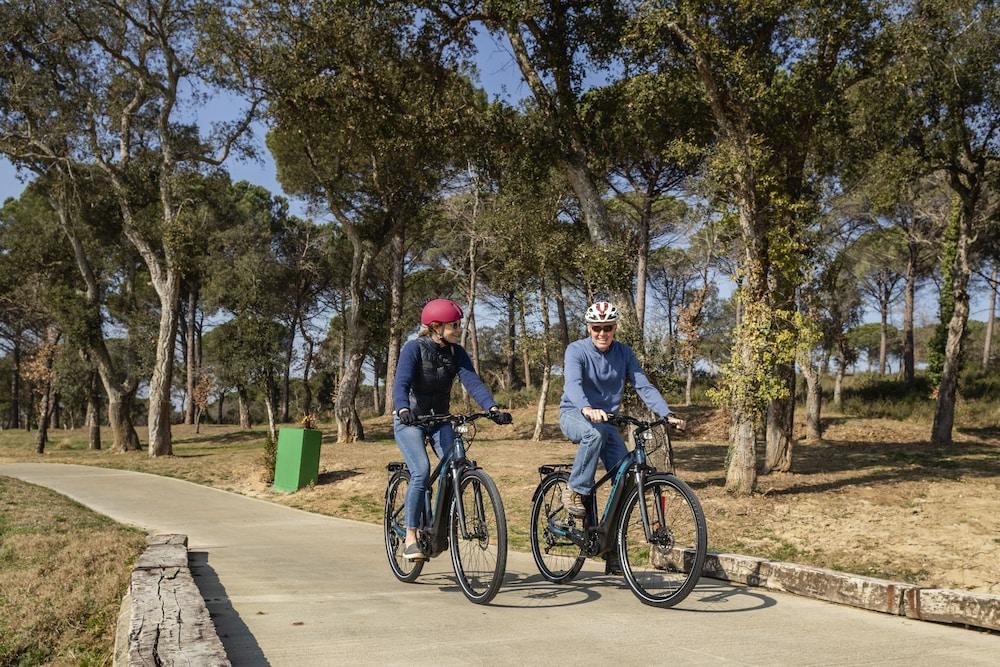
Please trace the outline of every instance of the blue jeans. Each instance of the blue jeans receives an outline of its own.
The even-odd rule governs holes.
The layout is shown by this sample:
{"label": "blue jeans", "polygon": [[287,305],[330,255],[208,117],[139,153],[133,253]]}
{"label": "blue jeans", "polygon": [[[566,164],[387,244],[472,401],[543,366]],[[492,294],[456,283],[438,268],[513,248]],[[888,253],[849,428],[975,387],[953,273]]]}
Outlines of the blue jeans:
{"label": "blue jeans", "polygon": [[599,457],[607,470],[611,470],[629,453],[620,433],[616,427],[606,423],[593,423],[577,410],[565,410],[560,412],[560,428],[566,438],[579,445],[569,481],[569,487],[578,493],[586,495],[592,494]]}
{"label": "blue jeans", "polygon": [[[424,443],[425,428],[404,425],[394,416],[394,433],[397,444],[403,456],[411,476],[405,500],[405,527],[416,529],[422,527],[421,517],[423,513],[425,492],[430,472],[430,463]],[[427,430],[432,436],[434,449],[439,458],[443,458],[446,454],[450,454],[454,439],[454,431],[451,424],[445,423]]]}

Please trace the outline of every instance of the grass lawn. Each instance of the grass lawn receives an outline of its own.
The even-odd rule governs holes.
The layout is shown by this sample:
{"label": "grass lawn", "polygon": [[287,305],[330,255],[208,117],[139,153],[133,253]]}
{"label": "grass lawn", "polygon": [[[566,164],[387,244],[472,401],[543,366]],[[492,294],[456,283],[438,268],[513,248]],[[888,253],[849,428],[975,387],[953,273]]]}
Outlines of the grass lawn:
{"label": "grass lawn", "polygon": [[[904,421],[830,416],[824,442],[797,444],[793,472],[760,477],[757,495],[736,499],[724,492],[725,420],[706,408],[691,408],[686,414],[693,425],[685,441],[675,442],[677,473],[695,488],[707,513],[710,549],[755,555],[928,585],[1000,593],[1000,430],[987,428],[956,431],[956,445],[946,450],[935,450],[926,442],[930,425],[919,420]],[[176,477],[320,513],[380,523],[387,463],[401,458],[392,437],[388,417],[366,420],[367,441],[336,445],[334,425],[320,424],[324,439],[318,484],[289,496],[272,492],[262,480],[263,427],[243,432],[231,426],[203,426],[199,435],[189,426],[174,426],[174,457],[151,459],[143,451],[124,454],[86,451],[86,431],[56,431],[43,460],[124,468]],[[515,411],[515,426],[482,425],[469,454],[496,479],[505,503],[512,548],[527,550],[531,494],[538,481],[537,467],[544,463],[571,461],[576,449],[559,436],[554,408],[547,417],[546,439],[537,443],[529,440],[534,411]],[[32,433],[0,432],[0,462],[34,461]]]}
{"label": "grass lawn", "polygon": [[122,526],[48,489],[0,476],[0,665],[110,665],[118,611],[134,560],[146,546],[143,532]]}

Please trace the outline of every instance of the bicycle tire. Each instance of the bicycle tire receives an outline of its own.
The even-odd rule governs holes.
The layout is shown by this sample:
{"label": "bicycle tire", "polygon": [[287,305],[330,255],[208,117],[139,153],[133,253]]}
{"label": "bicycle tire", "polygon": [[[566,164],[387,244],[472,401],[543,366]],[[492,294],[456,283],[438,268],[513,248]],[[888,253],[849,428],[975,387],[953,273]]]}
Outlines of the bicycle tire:
{"label": "bicycle tire", "polygon": [[568,473],[557,473],[548,476],[541,481],[535,495],[530,518],[531,528],[530,541],[532,554],[538,569],[543,578],[554,583],[564,583],[573,579],[581,570],[586,559],[578,545],[553,533],[550,528],[550,520],[565,522],[569,515],[562,504],[562,490],[568,482]]}
{"label": "bicycle tire", "polygon": [[[507,527],[503,503],[495,483],[484,471],[476,469],[463,473],[452,506],[450,525],[450,548],[455,576],[466,598],[477,604],[486,604],[494,598],[502,583],[505,572],[507,553]],[[464,532],[460,526],[459,501],[464,509],[466,525]],[[469,533],[469,539],[464,538],[463,533]]]}
{"label": "bicycle tire", "polygon": [[405,544],[405,526],[403,518],[405,510],[405,497],[409,485],[410,475],[408,471],[403,470],[396,473],[390,478],[386,491],[384,515],[384,536],[387,556],[391,570],[395,577],[401,581],[408,583],[413,582],[420,574],[425,561],[421,560],[406,560],[402,555]]}
{"label": "bicycle tire", "polygon": [[[645,496],[655,543],[647,541],[639,507],[639,489],[633,490],[627,499],[618,527],[618,554],[625,578],[632,592],[645,604],[664,608],[676,605],[688,596],[699,580],[707,550],[707,528],[703,511],[696,496],[687,484],[670,474],[660,473],[646,477],[643,492]],[[653,502],[658,503],[663,516],[663,526],[659,521],[656,507]],[[654,566],[654,559],[660,562]]]}

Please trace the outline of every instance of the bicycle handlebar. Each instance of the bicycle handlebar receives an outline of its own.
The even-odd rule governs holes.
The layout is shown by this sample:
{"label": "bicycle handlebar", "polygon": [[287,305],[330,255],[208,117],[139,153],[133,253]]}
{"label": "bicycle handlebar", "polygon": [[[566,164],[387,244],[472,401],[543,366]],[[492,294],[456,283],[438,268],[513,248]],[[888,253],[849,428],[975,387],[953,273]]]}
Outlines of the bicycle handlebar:
{"label": "bicycle handlebar", "polygon": [[443,415],[425,415],[416,418],[413,425],[418,426],[422,426],[438,424],[448,422],[454,425],[458,425],[472,422],[478,419],[485,417],[489,418],[491,414],[484,412],[474,413],[466,415],[455,415],[451,414]]}
{"label": "bicycle handlebar", "polygon": [[635,425],[641,432],[649,429],[660,425],[670,426],[669,416],[653,421],[646,421],[640,420],[629,415],[619,414],[608,415],[607,423],[617,426]]}

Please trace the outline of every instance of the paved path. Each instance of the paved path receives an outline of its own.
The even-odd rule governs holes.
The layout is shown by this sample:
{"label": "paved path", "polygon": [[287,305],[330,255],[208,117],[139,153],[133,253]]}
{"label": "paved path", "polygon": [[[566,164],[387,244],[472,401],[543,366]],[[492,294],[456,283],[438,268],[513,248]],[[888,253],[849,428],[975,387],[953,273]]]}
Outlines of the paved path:
{"label": "paved path", "polygon": [[506,585],[488,608],[469,604],[454,583],[448,557],[432,560],[416,584],[400,584],[388,570],[379,526],[326,517],[174,479],[139,473],[84,466],[48,464],[0,464],[0,474],[46,486],[114,519],[153,532],[187,533],[196,577],[234,665],[465,664],[765,665],[867,665],[1000,664],[1000,636],[875,613],[706,579],[677,609],[661,610],[640,605],[619,577],[607,577],[595,570],[602,562],[591,561],[575,583],[556,586],[539,579],[530,554],[510,553]]}

